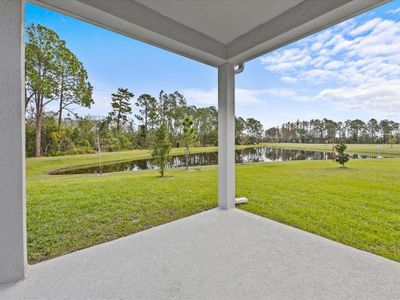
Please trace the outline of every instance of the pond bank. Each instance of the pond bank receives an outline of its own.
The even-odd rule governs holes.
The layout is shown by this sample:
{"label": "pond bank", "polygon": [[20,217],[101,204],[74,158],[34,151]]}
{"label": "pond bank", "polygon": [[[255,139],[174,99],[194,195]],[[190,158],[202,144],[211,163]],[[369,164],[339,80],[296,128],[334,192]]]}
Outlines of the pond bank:
{"label": "pond bank", "polygon": [[[334,160],[336,154],[329,152],[281,149],[266,147],[255,147],[249,148],[237,149],[235,155],[235,163],[242,163],[267,162],[277,162],[297,160]],[[127,171],[139,171],[157,168],[152,159],[137,159],[130,161],[101,163],[99,158],[99,163],[86,166],[78,166],[55,170],[48,174],[55,175],[92,174],[98,174]],[[195,167],[218,164],[218,152],[205,152],[203,153],[193,153],[189,154],[187,161],[185,155],[173,155],[170,160],[168,168],[185,167],[187,165],[191,167]],[[365,159],[380,158],[382,157],[355,154],[351,154],[351,159]]]}

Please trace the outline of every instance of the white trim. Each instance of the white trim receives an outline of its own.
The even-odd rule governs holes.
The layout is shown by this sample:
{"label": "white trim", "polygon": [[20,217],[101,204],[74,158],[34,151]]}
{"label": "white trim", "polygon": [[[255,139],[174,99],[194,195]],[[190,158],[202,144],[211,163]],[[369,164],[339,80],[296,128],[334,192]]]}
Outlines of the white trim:
{"label": "white trim", "polygon": [[222,209],[230,209],[235,207],[235,72],[234,65],[227,63],[218,67],[218,206]]}
{"label": "white trim", "polygon": [[[226,45],[204,34],[165,16],[133,0],[30,0],[31,2],[127,36],[165,49],[216,67],[227,62],[234,64],[242,63],[278,48],[377,6],[385,3],[390,0],[305,0],[273,19],[253,29]],[[247,20],[238,19],[239,23]],[[248,0],[250,6],[252,1]]]}
{"label": "white trim", "polygon": [[23,44],[24,20],[24,5],[23,0],[1,0],[0,5],[0,105],[0,139],[1,143],[0,150],[0,283],[12,282],[25,278],[28,269],[27,258],[26,233],[25,168],[25,110],[24,87],[24,48]]}
{"label": "white trim", "polygon": [[224,63],[226,54],[225,46],[221,43],[203,34],[164,16],[132,0],[114,0],[112,1],[104,0],[28,0],[35,4],[64,14],[112,31],[182,55],[199,61],[212,66],[217,66]]}

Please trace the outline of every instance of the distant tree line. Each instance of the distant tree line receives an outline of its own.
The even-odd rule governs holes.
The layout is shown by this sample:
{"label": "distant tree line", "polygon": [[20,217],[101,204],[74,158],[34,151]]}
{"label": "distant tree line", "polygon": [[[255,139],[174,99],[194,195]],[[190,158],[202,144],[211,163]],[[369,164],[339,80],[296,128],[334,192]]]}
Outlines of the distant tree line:
{"label": "distant tree line", "polygon": [[[57,112],[47,111],[42,112],[41,124],[40,153],[45,156],[92,153],[98,150],[99,140],[102,151],[116,151],[132,149],[148,149],[154,144],[158,130],[163,123],[172,147],[183,147],[187,149],[191,146],[216,146],[218,142],[218,110],[213,106],[200,108],[187,104],[185,97],[178,91],[168,94],[162,90],[157,98],[147,94],[141,95],[134,100],[134,94],[125,88],[120,88],[110,96],[111,110],[107,116],[99,117],[90,116],[81,117],[75,114],[67,113],[59,125]],[[263,127],[260,121],[253,118],[245,119],[241,117],[236,117],[236,144],[258,143],[263,140]],[[35,116],[27,114],[26,121],[26,151],[28,156],[35,156],[37,147],[36,138],[36,128],[37,124]]]}
{"label": "distant tree line", "polygon": [[394,144],[400,142],[400,126],[398,122],[386,119],[379,121],[373,118],[366,122],[359,119],[349,120],[342,122],[337,122],[332,120],[326,119],[313,119],[309,121],[303,121],[289,122],[285,123],[280,126],[270,128],[265,131],[265,141],[272,142],[312,143],[334,143],[340,139],[348,143],[375,143]]}

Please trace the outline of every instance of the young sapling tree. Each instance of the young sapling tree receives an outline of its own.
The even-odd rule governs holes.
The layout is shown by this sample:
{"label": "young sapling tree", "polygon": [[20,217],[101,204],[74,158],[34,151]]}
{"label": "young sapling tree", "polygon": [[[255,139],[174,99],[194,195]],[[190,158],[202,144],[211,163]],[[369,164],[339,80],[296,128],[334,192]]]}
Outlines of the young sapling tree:
{"label": "young sapling tree", "polygon": [[197,130],[194,126],[194,124],[193,120],[190,116],[186,115],[185,115],[183,120],[182,123],[183,131],[182,138],[182,142],[185,148],[185,158],[186,170],[188,170],[189,166],[188,162],[189,162],[190,147],[193,143],[193,142],[197,140]]}
{"label": "young sapling tree", "polygon": [[167,127],[163,121],[156,130],[154,136],[154,140],[151,154],[155,164],[159,168],[160,176],[162,177],[164,176],[165,170],[170,160],[170,156],[171,144]]}
{"label": "young sapling tree", "polygon": [[338,144],[335,146],[336,152],[337,150],[336,162],[337,162],[343,167],[341,168],[346,168],[345,165],[349,160],[350,159],[350,155],[344,152],[346,151],[347,147],[343,140],[340,140]]}

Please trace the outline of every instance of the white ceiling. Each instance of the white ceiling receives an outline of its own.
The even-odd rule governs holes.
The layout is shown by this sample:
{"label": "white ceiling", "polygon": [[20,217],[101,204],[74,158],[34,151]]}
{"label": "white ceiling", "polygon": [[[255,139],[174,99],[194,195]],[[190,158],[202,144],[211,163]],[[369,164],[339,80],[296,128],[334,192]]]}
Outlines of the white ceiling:
{"label": "white ceiling", "polygon": [[134,0],[156,11],[167,17],[196,30],[224,44],[228,43],[258,26],[278,16],[282,13],[303,1],[304,0],[254,0],[252,1],[240,0],[168,0]]}
{"label": "white ceiling", "polygon": [[46,7],[122,34],[214,66],[218,66],[226,62],[234,64],[242,63],[292,42],[389,1],[390,0],[28,0],[34,3]]}

